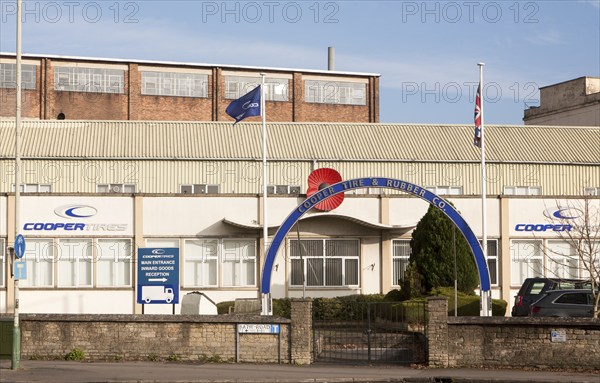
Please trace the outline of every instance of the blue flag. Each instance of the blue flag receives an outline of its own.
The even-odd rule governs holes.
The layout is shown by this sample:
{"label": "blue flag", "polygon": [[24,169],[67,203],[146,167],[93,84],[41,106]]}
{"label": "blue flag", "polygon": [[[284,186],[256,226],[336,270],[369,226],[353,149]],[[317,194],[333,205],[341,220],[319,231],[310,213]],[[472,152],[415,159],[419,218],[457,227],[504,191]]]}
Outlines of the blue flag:
{"label": "blue flag", "polygon": [[253,116],[260,116],[261,114],[260,97],[261,99],[261,87],[260,85],[248,93],[230,103],[226,110],[227,114],[236,120],[234,124],[248,117]]}

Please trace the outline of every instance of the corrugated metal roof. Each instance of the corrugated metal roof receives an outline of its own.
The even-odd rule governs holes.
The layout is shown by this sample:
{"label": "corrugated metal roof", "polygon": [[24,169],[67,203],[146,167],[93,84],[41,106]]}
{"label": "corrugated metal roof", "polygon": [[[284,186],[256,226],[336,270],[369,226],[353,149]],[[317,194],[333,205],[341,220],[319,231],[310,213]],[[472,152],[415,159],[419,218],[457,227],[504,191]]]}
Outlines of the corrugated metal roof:
{"label": "corrugated metal roof", "polygon": [[[22,158],[84,158],[167,159],[260,159],[262,155],[262,124],[243,122],[233,127],[231,122],[166,122],[144,121],[81,121],[25,120],[23,124]],[[401,161],[480,161],[480,150],[472,145],[473,127],[468,125],[349,124],[344,123],[268,123],[268,158],[284,160]],[[486,160],[492,162],[567,163],[600,164],[600,127],[522,126],[485,126]],[[7,158],[14,156],[14,119],[1,119],[0,124],[0,157]]]}

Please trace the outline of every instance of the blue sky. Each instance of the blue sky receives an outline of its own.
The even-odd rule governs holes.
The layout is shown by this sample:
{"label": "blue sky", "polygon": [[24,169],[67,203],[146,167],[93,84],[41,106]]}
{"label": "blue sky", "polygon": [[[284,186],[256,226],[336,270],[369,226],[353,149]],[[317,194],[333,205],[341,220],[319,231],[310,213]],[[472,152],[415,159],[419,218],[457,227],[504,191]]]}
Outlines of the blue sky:
{"label": "blue sky", "polygon": [[[336,70],[381,74],[380,91],[380,113],[382,122],[472,124],[475,84],[478,80],[478,62],[484,62],[485,102],[485,124],[522,124],[523,111],[528,105],[539,105],[539,87],[583,76],[600,76],[600,0],[570,1],[231,1],[170,1],[160,0],[118,1],[56,0],[52,1],[24,1],[23,52],[27,53],[277,67],[327,69],[327,46],[336,47]],[[15,52],[15,1],[0,0],[0,51]]]}

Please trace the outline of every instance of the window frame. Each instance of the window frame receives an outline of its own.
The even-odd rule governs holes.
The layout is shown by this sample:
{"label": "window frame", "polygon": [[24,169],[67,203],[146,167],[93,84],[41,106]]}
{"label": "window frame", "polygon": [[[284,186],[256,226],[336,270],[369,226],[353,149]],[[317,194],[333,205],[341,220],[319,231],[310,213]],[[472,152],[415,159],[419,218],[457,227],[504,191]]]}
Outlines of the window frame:
{"label": "window frame", "polygon": [[[542,190],[541,186],[524,186],[504,185],[502,193],[503,195],[516,196],[538,196],[542,195]],[[525,191],[525,194],[518,192],[520,191]]]}
{"label": "window frame", "polygon": [[[53,238],[26,237],[27,246],[22,260],[27,263],[27,279],[21,281],[20,287],[25,289],[48,288],[55,288],[56,284],[55,275],[56,270],[57,248],[56,244]],[[32,249],[32,245],[39,242],[46,242],[49,246],[51,250],[51,255],[48,257],[37,252],[37,249]],[[49,284],[38,284],[40,270],[41,266],[49,263]],[[32,254],[33,253],[35,258],[32,260],[28,256]],[[32,282],[37,283],[32,285]],[[45,259],[41,259],[43,256]]]}
{"label": "window frame", "polygon": [[79,66],[75,67],[69,66],[56,66],[54,69],[54,91],[75,92],[113,94],[125,94],[125,69],[103,68]]}
{"label": "window frame", "polygon": [[[409,263],[410,257],[412,250],[410,246],[410,239],[392,239],[392,281],[391,285],[396,287],[400,287],[400,281],[403,280],[406,269]],[[396,252],[397,248],[396,244],[401,244],[406,245],[408,254],[399,255],[398,256]],[[396,265],[396,260],[400,261],[399,270]],[[396,275],[398,270],[400,275],[401,273],[401,277]]]}
{"label": "window frame", "polygon": [[[63,288],[78,289],[87,288],[93,288],[95,284],[94,283],[95,270],[96,268],[94,256],[95,251],[94,246],[94,240],[91,238],[70,237],[66,238],[58,238],[54,243],[58,251],[55,257],[57,266],[56,269],[57,273],[56,288]],[[89,248],[89,258],[86,260],[86,256],[77,253],[68,255],[69,259],[73,257],[73,260],[63,260],[64,255],[61,243],[69,241],[78,241],[82,242],[84,247]],[[72,274],[71,276],[74,281],[73,284],[64,284],[61,280],[62,274],[64,271],[62,266],[67,262],[75,264],[70,271]],[[90,282],[86,284],[80,282],[81,265],[82,261],[85,268],[89,267]],[[86,266],[86,261],[89,265],[90,266]]]}
{"label": "window frame", "polygon": [[[304,103],[310,103],[323,104],[340,105],[367,106],[367,83],[361,82],[355,82],[339,80],[326,80],[306,79],[304,82]],[[359,98],[355,94],[360,94]]]}
{"label": "window frame", "polygon": [[0,238],[0,288],[2,288],[6,287],[6,283],[5,279],[6,273],[6,258],[5,253],[6,247],[5,243],[5,238]]}
{"label": "window frame", "polygon": [[[121,238],[99,237],[94,239],[94,262],[96,266],[95,269],[96,271],[94,281],[94,287],[101,289],[112,288],[128,288],[133,286],[133,258],[134,248],[132,238]],[[129,243],[129,255],[122,258],[117,254],[118,259],[116,262],[113,255],[113,261],[111,262],[112,274],[112,284],[100,284],[100,262],[102,262],[103,255],[100,254],[101,248],[100,242],[113,241],[113,243],[117,243],[125,241]],[[118,269],[119,261],[126,265],[126,273],[128,270],[128,276],[129,282],[126,284],[121,284],[114,282],[118,277],[119,270]],[[129,259],[126,261],[123,259]]]}
{"label": "window frame", "polygon": [[[225,75],[225,100],[232,100],[237,99],[246,94],[261,84],[261,78],[257,77],[234,75]],[[290,79],[285,78],[267,77],[265,80],[265,100],[272,102],[289,102],[290,100],[289,87]]]}
{"label": "window frame", "polygon": [[[5,89],[16,89],[16,63],[0,63],[0,88]],[[21,64],[21,89],[26,90],[36,90],[37,80],[37,65],[27,64]]]}
{"label": "window frame", "polygon": [[[105,194],[134,194],[138,192],[137,188],[137,184],[133,183],[101,183],[96,185],[96,193]],[[133,188],[133,191],[125,191],[126,188]],[[115,191],[114,187],[118,187],[121,191]],[[105,189],[107,190],[100,190]]]}
{"label": "window frame", "polygon": [[[510,241],[511,245],[510,251],[511,273],[511,286],[521,286],[526,278],[544,277],[544,264],[543,245],[541,239],[513,239]],[[522,261],[515,260],[515,244],[533,245],[537,247],[537,251],[533,253],[533,256],[525,256]],[[518,266],[519,275],[515,275],[515,266],[524,264],[534,263],[536,260],[539,264],[540,271],[536,274],[536,270],[532,267],[532,274],[523,275],[523,266]]]}
{"label": "window frame", "polygon": [[[188,72],[173,72],[163,71],[141,70],[141,94],[145,96],[178,97],[203,98],[208,98],[208,74]],[[153,84],[153,89],[149,89],[148,84]]]}
{"label": "window frame", "polygon": [[[322,260],[317,264],[321,265],[321,276],[316,276],[316,278],[320,278],[321,284],[308,284],[309,278],[307,277],[305,283],[307,288],[316,289],[360,288],[362,282],[361,273],[361,241],[356,238],[310,238],[300,239],[300,241],[321,241],[321,247],[320,256],[295,255],[292,253],[294,244],[299,240],[291,238],[288,241],[288,253],[290,257],[291,263],[301,261],[300,265],[303,267],[299,270],[305,270],[305,275],[308,275],[308,269],[309,259]],[[354,242],[356,245],[356,256],[339,256],[335,257],[329,256],[327,247],[329,243],[334,241],[343,241]],[[328,284],[327,281],[328,264],[327,260],[333,259],[341,259],[341,284]],[[356,274],[357,284],[352,284],[348,283],[348,276],[346,272],[348,265],[348,261],[356,261]],[[290,267],[288,277],[288,287],[293,288],[303,287],[303,284],[293,284],[293,281],[305,279],[301,275],[299,279],[294,273],[294,267]]]}

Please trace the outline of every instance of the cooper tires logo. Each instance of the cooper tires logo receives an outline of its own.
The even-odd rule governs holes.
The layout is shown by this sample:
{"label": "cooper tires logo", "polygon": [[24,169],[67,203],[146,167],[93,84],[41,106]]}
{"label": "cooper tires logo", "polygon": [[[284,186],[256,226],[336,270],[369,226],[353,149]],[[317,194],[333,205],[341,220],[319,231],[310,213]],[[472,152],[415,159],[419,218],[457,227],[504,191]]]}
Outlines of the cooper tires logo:
{"label": "cooper tires logo", "polygon": [[57,207],[54,211],[55,214],[61,217],[69,219],[76,218],[88,218],[93,216],[97,214],[97,209],[91,206],[87,205],[65,205],[63,206]]}
{"label": "cooper tires logo", "polygon": [[558,207],[546,209],[543,213],[546,217],[553,220],[556,219],[568,220],[569,219],[575,219],[580,217],[584,214],[582,211],[576,208],[570,207],[564,207],[556,206]]}

